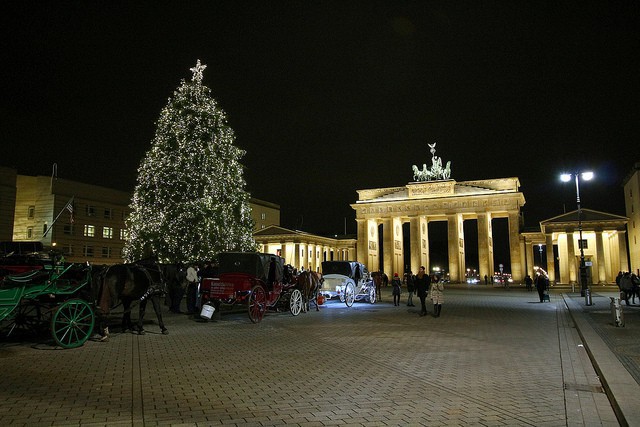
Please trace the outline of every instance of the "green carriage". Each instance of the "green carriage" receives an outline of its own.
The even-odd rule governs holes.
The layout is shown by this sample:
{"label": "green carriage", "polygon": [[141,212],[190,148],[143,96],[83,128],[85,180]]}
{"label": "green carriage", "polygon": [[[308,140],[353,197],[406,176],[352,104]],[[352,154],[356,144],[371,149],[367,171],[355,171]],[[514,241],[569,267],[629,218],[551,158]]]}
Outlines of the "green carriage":
{"label": "green carriage", "polygon": [[36,333],[48,328],[55,343],[64,348],[72,348],[82,346],[92,334],[95,322],[95,313],[91,301],[91,267],[84,264],[69,264],[67,265],[45,265],[44,268],[7,276],[0,283],[0,329],[4,335],[8,336],[17,331]]}

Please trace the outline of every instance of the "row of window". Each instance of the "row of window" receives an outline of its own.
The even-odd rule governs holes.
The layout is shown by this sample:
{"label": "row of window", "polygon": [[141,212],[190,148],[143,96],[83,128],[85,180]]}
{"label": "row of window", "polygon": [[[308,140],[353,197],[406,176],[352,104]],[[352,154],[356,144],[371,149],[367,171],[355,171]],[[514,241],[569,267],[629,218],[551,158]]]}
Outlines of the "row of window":
{"label": "row of window", "polygon": [[[94,217],[98,216],[98,207],[91,205],[85,205],[84,213],[88,217]],[[113,208],[105,207],[100,209],[104,219],[115,219],[115,212]],[[28,209],[27,215],[29,219],[34,219],[35,215],[35,205],[30,205]],[[126,218],[126,212],[121,210],[120,215],[123,222]],[[72,207],[73,212],[76,212],[74,208]]]}
{"label": "row of window", "polygon": [[[100,228],[86,223],[83,227],[83,237],[96,237],[96,231]],[[103,226],[102,229],[102,237],[106,239],[113,239],[115,235],[115,227]],[[66,224],[63,231],[65,235],[73,235],[75,228],[73,224]],[[128,231],[125,229],[119,229],[119,240],[126,240],[128,237]]]}
{"label": "row of window", "polygon": [[[92,225],[86,224],[83,229],[83,237],[96,237],[96,226]],[[115,235],[115,228],[113,227],[104,226],[102,229],[102,237],[106,239],[113,239]],[[74,235],[74,230],[75,228],[73,224],[65,224],[63,233],[66,235]],[[119,240],[128,240],[128,231],[125,229],[119,229]],[[36,238],[34,231],[34,227],[27,227],[27,239],[31,239]],[[45,235],[48,229],[48,224],[43,224],[42,234]]]}
{"label": "row of window", "polygon": [[[109,258],[123,258],[124,254],[122,249],[107,247],[102,247],[97,250],[94,246],[88,245],[84,245],[81,250],[79,255],[90,258],[94,257]],[[65,256],[72,256],[76,255],[74,251],[74,247],[70,245],[63,248],[62,247],[62,251]]]}

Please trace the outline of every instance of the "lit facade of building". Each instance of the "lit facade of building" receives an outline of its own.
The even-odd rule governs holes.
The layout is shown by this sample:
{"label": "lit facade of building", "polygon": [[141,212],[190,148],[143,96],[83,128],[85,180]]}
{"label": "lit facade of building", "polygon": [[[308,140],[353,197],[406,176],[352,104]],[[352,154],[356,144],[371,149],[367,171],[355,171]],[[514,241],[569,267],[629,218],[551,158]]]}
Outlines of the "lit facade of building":
{"label": "lit facade of building", "polygon": [[122,251],[127,236],[125,218],[129,214],[130,193],[98,186],[62,179],[39,176],[18,175],[16,181],[15,217],[13,227],[13,241],[41,241],[45,247],[52,247],[62,252],[68,262],[89,262],[93,264],[113,264],[122,262]]}
{"label": "lit facade of building", "polygon": [[640,274],[640,161],[634,165],[631,171],[624,180],[624,197],[625,201],[626,215],[629,219],[628,230],[628,238],[630,265],[630,271]]}
{"label": "lit facade of building", "polygon": [[[492,218],[507,218],[511,266],[509,270],[514,280],[519,281],[523,278],[524,254],[524,242],[520,237],[521,208],[525,203],[524,195],[519,191],[519,179],[514,178],[457,182],[453,179],[424,182],[411,182],[402,187],[383,188],[358,190],[359,198],[351,207],[355,210],[358,227],[357,244],[357,260],[371,266],[377,266],[380,262],[379,242],[382,241],[384,258],[382,262],[384,272],[390,275],[398,273],[401,277],[404,273],[403,223],[408,223],[410,227],[410,269],[415,272],[422,266],[430,266],[428,223],[436,221],[447,222],[448,235],[448,270],[452,282],[464,281],[466,269],[465,254],[464,220],[477,220],[478,233],[479,277],[492,276],[494,271]],[[382,225],[382,239],[378,232]]]}
{"label": "lit facade of building", "polygon": [[254,198],[250,198],[251,216],[254,223],[254,232],[261,230],[273,225],[278,227],[280,224],[280,206],[276,204]]}
{"label": "lit facade of building", "polygon": [[14,216],[16,197],[16,179],[17,175],[16,170],[4,167],[0,167],[0,241],[11,241],[13,236],[13,230]]}
{"label": "lit facade of building", "polygon": [[322,261],[341,260],[354,260],[355,256],[356,240],[351,238],[340,239],[320,236],[295,230],[291,230],[276,226],[270,226],[254,233],[254,238],[259,245],[259,251],[278,255],[285,259],[285,264],[289,264],[298,269],[303,268],[321,273],[321,265]]}
{"label": "lit facade of building", "polygon": [[[625,217],[587,209],[581,209],[580,224],[577,210],[560,215],[540,222],[540,232],[532,233],[522,233],[525,239],[527,272],[533,277],[535,273],[534,267],[539,266],[546,268],[551,283],[577,284],[579,279],[580,249],[581,245],[584,253],[588,284],[613,284],[618,271],[628,271],[626,239],[626,227],[629,220]],[[544,262],[535,256],[536,247],[545,248],[546,258]],[[559,271],[556,270],[556,254],[557,252]],[[579,229],[581,225],[582,231],[582,241],[580,241]]]}

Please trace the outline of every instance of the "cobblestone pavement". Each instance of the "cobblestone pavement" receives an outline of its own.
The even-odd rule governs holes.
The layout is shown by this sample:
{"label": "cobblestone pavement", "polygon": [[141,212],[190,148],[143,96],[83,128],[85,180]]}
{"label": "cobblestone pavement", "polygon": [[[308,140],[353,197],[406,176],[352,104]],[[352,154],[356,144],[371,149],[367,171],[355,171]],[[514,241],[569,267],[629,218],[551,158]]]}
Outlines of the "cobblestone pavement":
{"label": "cobblestone pavement", "polygon": [[[260,426],[294,425],[311,426],[435,426],[446,425],[523,426],[620,425],[579,334],[573,314],[583,316],[577,303],[554,293],[550,303],[537,303],[537,295],[521,290],[463,286],[447,288],[441,318],[418,317],[419,307],[394,307],[385,288],[381,304],[357,303],[351,308],[332,300],[320,309],[294,317],[287,313],[271,313],[258,325],[251,324],[245,312],[225,314],[219,321],[203,323],[178,314],[164,313],[170,335],[161,335],[156,322],[146,321],[146,336],[114,332],[109,342],[88,342],[79,349],[62,350],[40,341],[0,341],[0,417],[3,425],[161,425],[202,426],[217,425]],[[597,328],[600,323],[595,312],[593,320]]]}

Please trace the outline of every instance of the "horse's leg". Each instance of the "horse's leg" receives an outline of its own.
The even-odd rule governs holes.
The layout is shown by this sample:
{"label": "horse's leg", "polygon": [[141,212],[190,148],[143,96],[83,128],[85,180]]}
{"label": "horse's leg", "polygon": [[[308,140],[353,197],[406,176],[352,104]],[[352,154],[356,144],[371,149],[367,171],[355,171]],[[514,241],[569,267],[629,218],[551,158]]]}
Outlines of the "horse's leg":
{"label": "horse's leg", "polygon": [[139,315],[137,325],[137,331],[139,335],[144,335],[145,333],[143,325],[143,321],[146,310],[147,300],[146,298],[140,301],[139,306]]}
{"label": "horse's leg", "polygon": [[130,313],[131,313],[131,301],[128,299],[126,299],[122,301],[124,311],[122,321],[122,331],[125,332],[129,330],[133,331],[133,326]]}
{"label": "horse's leg", "polygon": [[156,314],[161,332],[166,335],[168,331],[163,322],[162,315],[161,311],[160,296],[156,294],[150,297],[153,305],[154,310]]}

